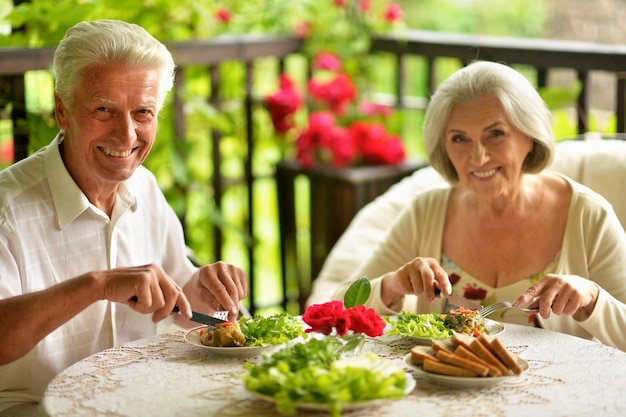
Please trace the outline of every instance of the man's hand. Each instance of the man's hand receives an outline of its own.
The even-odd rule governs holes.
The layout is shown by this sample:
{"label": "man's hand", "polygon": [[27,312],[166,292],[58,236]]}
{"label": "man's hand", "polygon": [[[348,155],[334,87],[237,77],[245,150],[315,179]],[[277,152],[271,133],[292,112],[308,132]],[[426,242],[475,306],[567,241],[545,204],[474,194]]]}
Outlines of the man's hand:
{"label": "man's hand", "polygon": [[229,320],[235,320],[238,314],[240,301],[247,297],[248,287],[246,273],[240,268],[222,261],[201,267],[193,277],[189,284],[185,285],[185,291],[191,302],[197,310],[212,315],[215,311],[228,310],[229,314]]}
{"label": "man's hand", "polygon": [[104,275],[104,291],[103,298],[108,300],[127,304],[134,310],[144,314],[152,313],[152,321],[157,322],[169,316],[177,305],[181,314],[188,318],[191,318],[191,307],[181,287],[174,282],[159,265],[150,264],[142,266],[121,268],[98,272]]}

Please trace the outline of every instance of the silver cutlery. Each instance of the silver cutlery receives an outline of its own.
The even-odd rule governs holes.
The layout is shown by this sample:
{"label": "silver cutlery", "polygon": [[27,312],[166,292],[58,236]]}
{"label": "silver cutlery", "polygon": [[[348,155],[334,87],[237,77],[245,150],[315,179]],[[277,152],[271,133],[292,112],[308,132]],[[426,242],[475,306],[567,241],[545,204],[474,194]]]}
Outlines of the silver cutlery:
{"label": "silver cutlery", "polygon": [[497,302],[488,306],[486,306],[480,309],[479,312],[484,318],[495,312],[509,309],[514,308],[523,311],[527,313],[534,313],[538,312],[538,308],[529,308],[513,307],[512,303],[505,301]]}

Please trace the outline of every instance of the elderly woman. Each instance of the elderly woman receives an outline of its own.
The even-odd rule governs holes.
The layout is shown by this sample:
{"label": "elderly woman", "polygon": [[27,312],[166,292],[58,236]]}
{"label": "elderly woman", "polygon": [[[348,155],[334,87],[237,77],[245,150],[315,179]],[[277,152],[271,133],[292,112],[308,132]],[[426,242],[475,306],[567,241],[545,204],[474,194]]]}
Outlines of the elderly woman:
{"label": "elderly woman", "polygon": [[335,294],[334,298],[341,299],[349,283],[360,276],[369,276],[374,290],[368,304],[382,314],[396,314],[402,311],[444,312],[451,308],[445,297],[436,297],[438,292],[478,299],[484,305],[507,299],[517,306],[539,306],[539,315],[530,317],[516,308],[498,315],[498,320],[535,325],[599,341],[626,350],[626,339],[619,328],[626,318],[626,236],[609,203],[599,195],[563,175],[545,170],[551,161],[554,150],[549,111],[531,83],[519,73],[504,64],[477,62],[460,70],[443,83],[432,98],[424,123],[425,144],[430,163],[450,184],[417,195],[402,212],[372,255]]}

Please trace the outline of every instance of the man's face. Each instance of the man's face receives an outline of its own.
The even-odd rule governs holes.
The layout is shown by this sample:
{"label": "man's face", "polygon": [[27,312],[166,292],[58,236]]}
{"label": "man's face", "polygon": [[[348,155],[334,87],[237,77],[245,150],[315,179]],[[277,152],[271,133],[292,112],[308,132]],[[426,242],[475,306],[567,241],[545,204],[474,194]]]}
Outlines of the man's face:
{"label": "man's face", "polygon": [[57,97],[56,102],[56,115],[59,126],[65,133],[62,154],[65,165],[75,181],[88,197],[116,190],[120,182],[128,179],[147,156],[154,142],[158,124],[157,119],[158,73],[155,69],[132,68],[121,66],[95,66],[86,71],[82,80],[76,88],[74,94],[74,103],[69,107]]}

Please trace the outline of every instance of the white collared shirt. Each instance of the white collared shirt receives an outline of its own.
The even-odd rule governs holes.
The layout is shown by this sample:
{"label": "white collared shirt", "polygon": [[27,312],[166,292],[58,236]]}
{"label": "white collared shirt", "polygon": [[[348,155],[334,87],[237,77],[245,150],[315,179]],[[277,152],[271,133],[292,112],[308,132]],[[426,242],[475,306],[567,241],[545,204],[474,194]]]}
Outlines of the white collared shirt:
{"label": "white collared shirt", "polygon": [[[158,263],[181,287],[197,269],[188,261],[181,225],[159,188],[153,175],[141,165],[120,188],[111,218],[88,201],[71,177],[62,162],[58,145],[63,139],[60,133],[52,143],[28,158],[0,172],[0,300],[43,289],[91,271]],[[118,344],[155,334],[157,329],[150,316],[139,314],[123,304],[98,301],[47,336],[27,355],[5,366],[0,366],[0,411],[25,399],[38,400],[53,377],[68,366],[92,354]]]}

